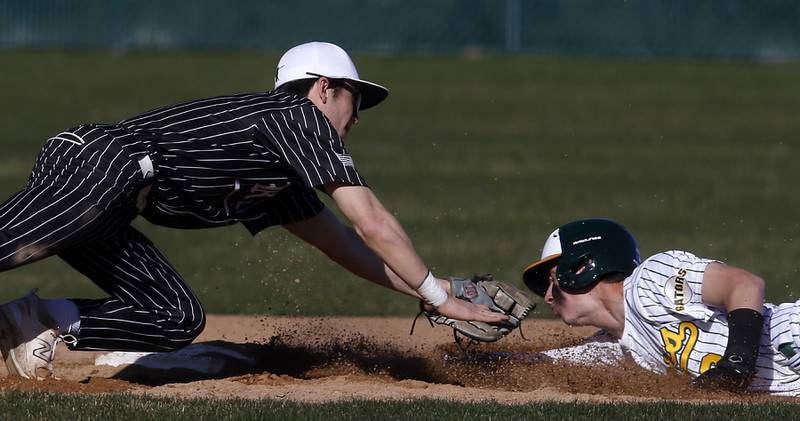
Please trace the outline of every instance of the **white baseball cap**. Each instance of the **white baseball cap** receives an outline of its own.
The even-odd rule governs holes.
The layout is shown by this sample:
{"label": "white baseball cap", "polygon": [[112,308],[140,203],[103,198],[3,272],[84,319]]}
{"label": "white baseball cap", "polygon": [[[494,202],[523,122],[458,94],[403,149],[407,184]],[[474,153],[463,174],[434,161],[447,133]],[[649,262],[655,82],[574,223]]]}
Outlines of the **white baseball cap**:
{"label": "white baseball cap", "polygon": [[286,83],[297,80],[316,78],[322,76],[332,79],[345,79],[354,83],[361,94],[360,111],[372,107],[383,101],[388,95],[388,89],[380,85],[360,79],[356,67],[346,51],[334,44],[325,42],[309,42],[294,47],[285,52],[279,61],[276,71],[275,84],[276,89]]}
{"label": "white baseball cap", "polygon": [[552,268],[557,265],[558,259],[561,255],[562,251],[559,233],[559,229],[555,229],[548,237],[543,247],[540,259],[526,268],[523,275],[523,279],[528,288],[539,295],[544,296],[549,285],[549,273]]}

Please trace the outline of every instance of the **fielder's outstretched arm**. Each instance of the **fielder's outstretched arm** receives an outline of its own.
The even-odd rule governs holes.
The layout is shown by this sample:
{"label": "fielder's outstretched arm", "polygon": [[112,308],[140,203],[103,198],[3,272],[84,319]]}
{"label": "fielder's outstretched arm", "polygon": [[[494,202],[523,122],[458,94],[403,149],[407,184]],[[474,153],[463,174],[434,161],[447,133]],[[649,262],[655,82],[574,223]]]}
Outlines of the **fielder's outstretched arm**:
{"label": "fielder's outstretched arm", "polygon": [[[332,260],[359,277],[418,299],[422,298],[417,292],[410,287],[398,276],[376,255],[367,247],[353,229],[342,224],[330,210],[326,208],[316,216],[303,221],[282,226],[296,236],[319,249]],[[441,282],[442,287],[449,288],[448,282]]]}
{"label": "fielder's outstretched arm", "polygon": [[370,249],[376,254],[402,279],[411,287],[416,289],[428,273],[428,269],[416,252],[410,239],[394,216],[387,211],[369,188],[359,186],[343,185],[333,186],[328,190],[343,214],[353,225],[357,234]]}
{"label": "fielder's outstretched arm", "polygon": [[[344,215],[353,223],[356,233],[366,247],[386,265],[385,273],[395,274],[408,288],[396,288],[389,274],[389,279],[393,289],[407,293],[409,289],[428,300],[425,292],[431,293],[429,288],[431,283],[442,293],[441,300],[437,305],[437,309],[441,314],[454,319],[490,322],[498,322],[508,319],[506,315],[494,312],[484,305],[478,305],[451,297],[441,285],[441,280],[432,277],[426,266],[416,252],[410,240],[396,219],[383,206],[369,188],[365,187],[340,184],[326,185],[326,189],[333,198]],[[348,242],[331,244],[322,242],[323,252],[333,254],[337,253],[333,248],[352,245]],[[377,278],[366,278],[384,285],[379,275]],[[374,263],[370,263],[370,273],[376,273]],[[355,252],[355,256],[364,255]]]}

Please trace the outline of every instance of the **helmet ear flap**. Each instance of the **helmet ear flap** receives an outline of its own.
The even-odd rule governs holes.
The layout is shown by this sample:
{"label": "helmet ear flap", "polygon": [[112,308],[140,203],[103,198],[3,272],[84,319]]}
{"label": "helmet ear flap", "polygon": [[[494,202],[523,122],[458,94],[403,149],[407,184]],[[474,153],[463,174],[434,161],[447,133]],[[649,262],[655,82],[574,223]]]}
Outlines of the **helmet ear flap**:
{"label": "helmet ear flap", "polygon": [[591,253],[587,253],[581,256],[580,256],[570,269],[571,273],[576,276],[580,276],[585,273],[591,272],[595,267],[594,260]]}
{"label": "helmet ear flap", "polygon": [[592,284],[596,276],[596,262],[591,252],[578,256],[570,266],[566,268],[558,271],[557,276],[559,287],[567,291],[572,291],[576,292],[585,289]]}

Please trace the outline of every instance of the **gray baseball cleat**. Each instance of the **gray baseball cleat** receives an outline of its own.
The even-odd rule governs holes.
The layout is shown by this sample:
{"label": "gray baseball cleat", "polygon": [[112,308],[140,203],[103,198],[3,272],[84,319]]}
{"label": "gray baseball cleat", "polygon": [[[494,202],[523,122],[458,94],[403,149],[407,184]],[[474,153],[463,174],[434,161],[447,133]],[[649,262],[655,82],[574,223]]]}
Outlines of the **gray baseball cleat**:
{"label": "gray baseball cleat", "polygon": [[0,351],[10,374],[20,376],[24,378],[42,380],[52,375],[56,344],[59,339],[58,331],[45,325],[39,312],[40,302],[35,289],[23,297],[0,306]]}

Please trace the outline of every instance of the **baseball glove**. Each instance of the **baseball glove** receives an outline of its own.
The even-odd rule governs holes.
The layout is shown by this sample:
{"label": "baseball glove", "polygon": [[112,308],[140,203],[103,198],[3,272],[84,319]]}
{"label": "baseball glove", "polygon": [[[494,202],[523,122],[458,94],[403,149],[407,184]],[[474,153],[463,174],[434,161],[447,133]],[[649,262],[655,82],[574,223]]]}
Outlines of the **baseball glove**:
{"label": "baseball glove", "polygon": [[521,322],[536,305],[530,296],[507,283],[493,280],[491,275],[476,276],[470,279],[450,277],[451,295],[456,298],[487,306],[492,310],[509,316],[508,320],[496,324],[477,321],[465,321],[452,319],[440,314],[434,310],[425,309],[424,302],[420,302],[421,314],[425,315],[431,324],[441,324],[453,328],[456,341],[460,344],[459,333],[471,341],[484,342],[493,342],[499,340],[516,328],[520,326]]}

